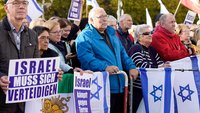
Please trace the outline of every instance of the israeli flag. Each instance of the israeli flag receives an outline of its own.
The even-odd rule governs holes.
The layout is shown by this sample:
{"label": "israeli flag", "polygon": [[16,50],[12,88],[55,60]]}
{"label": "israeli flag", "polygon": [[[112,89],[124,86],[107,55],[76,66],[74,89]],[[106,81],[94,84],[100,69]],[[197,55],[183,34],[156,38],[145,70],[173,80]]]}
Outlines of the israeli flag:
{"label": "israeli flag", "polygon": [[200,107],[199,109],[200,103],[200,79],[199,64],[199,60],[200,56],[194,56],[192,57],[188,57],[177,61],[171,62],[171,64],[172,68],[179,69],[185,69],[183,70],[175,71],[174,89],[176,110],[177,113],[200,113]]}
{"label": "israeli flag", "polygon": [[28,9],[28,13],[27,18],[29,22],[40,17],[42,14],[43,16],[43,11],[41,7],[39,5],[36,0],[28,0],[29,2]]}
{"label": "israeli flag", "polygon": [[86,0],[86,5],[91,5],[93,7],[99,7],[99,5],[96,0]]}
{"label": "israeli flag", "polygon": [[94,73],[93,74],[91,88],[90,104],[91,108],[91,112],[94,113],[110,113],[110,91],[109,74],[106,72],[96,72]]}
{"label": "israeli flag", "polygon": [[146,113],[173,113],[174,111],[173,89],[173,85],[174,75],[170,68],[162,69],[145,69],[141,68],[140,71],[140,75],[142,84],[143,96],[144,100],[145,108]]}

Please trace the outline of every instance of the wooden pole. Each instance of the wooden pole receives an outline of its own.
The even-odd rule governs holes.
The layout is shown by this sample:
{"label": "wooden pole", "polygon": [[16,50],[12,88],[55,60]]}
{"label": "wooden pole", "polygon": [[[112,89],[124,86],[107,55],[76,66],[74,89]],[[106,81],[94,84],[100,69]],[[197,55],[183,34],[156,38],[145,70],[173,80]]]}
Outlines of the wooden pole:
{"label": "wooden pole", "polygon": [[88,5],[86,3],[86,17],[88,17]]}
{"label": "wooden pole", "polygon": [[178,10],[182,1],[183,0],[180,0],[178,5],[175,11],[174,16],[176,16]]}

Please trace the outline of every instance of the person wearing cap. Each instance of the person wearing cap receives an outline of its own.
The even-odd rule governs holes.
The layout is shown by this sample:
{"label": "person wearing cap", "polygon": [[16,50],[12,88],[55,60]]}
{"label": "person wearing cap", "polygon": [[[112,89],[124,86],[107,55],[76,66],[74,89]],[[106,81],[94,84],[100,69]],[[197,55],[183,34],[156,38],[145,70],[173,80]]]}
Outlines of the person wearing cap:
{"label": "person wearing cap", "polygon": [[27,14],[27,10],[29,2],[26,0],[4,0],[4,8],[7,16],[0,22],[0,51],[0,113],[23,113],[24,111],[24,103],[18,103],[6,104],[5,101],[6,97],[6,93],[4,93],[8,90],[8,86],[10,82],[9,80],[8,82],[8,74],[9,62],[11,59],[32,58],[36,58],[40,56],[38,48],[38,42],[37,37],[35,32],[31,30],[23,24],[23,20],[26,18]]}

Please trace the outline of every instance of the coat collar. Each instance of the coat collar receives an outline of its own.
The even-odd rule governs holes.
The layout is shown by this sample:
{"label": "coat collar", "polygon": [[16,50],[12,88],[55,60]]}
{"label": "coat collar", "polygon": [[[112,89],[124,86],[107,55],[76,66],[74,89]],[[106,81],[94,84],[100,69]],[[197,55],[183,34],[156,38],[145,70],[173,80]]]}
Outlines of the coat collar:
{"label": "coat collar", "polygon": [[[7,31],[11,31],[12,29],[9,23],[7,16],[3,19],[3,21],[2,22],[5,30]],[[25,25],[23,29],[25,29],[22,31],[28,31],[28,29]]]}
{"label": "coat collar", "polygon": [[[94,38],[101,39],[103,39],[103,36],[102,38],[100,34],[95,27],[91,24],[88,24],[86,28],[87,30],[87,28],[94,32],[96,32],[92,34]],[[115,34],[116,31],[110,26],[108,26],[105,31],[106,31],[106,32],[108,36],[112,35],[116,35]],[[97,36],[97,34],[98,34],[98,35]]]}
{"label": "coat collar", "polygon": [[176,34],[174,33],[172,33],[167,30],[161,26],[159,26],[156,31],[156,32],[160,32],[164,34],[168,37],[172,38],[176,36]]}

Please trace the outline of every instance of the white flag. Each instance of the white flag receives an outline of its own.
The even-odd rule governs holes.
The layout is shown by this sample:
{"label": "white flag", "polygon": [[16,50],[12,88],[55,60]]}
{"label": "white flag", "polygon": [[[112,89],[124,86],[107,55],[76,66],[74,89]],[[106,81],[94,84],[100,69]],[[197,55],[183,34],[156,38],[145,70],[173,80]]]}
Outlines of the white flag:
{"label": "white flag", "polygon": [[166,8],[164,4],[163,4],[161,0],[158,0],[158,1],[160,4],[160,14],[166,14],[170,12],[166,9]]}
{"label": "white flag", "polygon": [[153,30],[152,20],[150,15],[148,11],[148,8],[146,8],[146,24],[149,25]]}
{"label": "white flag", "polygon": [[92,5],[92,7],[99,7],[99,6],[96,0],[87,0],[86,3],[88,5]]}
{"label": "white flag", "polygon": [[29,21],[39,18],[42,14],[43,16],[43,11],[41,7],[39,5],[36,0],[28,0],[29,2],[28,9],[28,13],[27,17]]}

